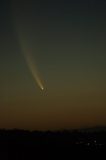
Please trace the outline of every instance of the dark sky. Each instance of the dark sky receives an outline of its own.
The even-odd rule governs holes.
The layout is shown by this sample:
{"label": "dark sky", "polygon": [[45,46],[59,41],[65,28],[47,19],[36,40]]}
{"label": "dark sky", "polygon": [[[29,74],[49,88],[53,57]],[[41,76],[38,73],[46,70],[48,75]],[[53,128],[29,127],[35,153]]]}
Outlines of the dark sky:
{"label": "dark sky", "polygon": [[[22,0],[1,0],[0,3],[0,75],[0,128],[6,128],[37,129],[43,130],[54,129],[65,129],[95,126],[106,125],[106,0],[60,0],[62,1],[55,0],[43,1],[28,0],[30,1]],[[41,91],[41,84],[45,88]]]}

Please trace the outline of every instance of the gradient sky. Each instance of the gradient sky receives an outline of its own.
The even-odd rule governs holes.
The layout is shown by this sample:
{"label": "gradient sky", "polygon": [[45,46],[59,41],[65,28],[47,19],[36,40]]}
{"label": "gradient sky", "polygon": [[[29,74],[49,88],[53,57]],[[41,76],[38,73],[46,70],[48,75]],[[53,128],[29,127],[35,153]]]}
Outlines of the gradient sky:
{"label": "gradient sky", "polygon": [[[0,128],[15,128],[37,130],[43,130],[66,129],[95,126],[106,125],[106,0],[63,0],[59,1],[51,0],[46,1],[34,0],[18,0],[12,1],[6,0],[1,2],[0,7]],[[27,63],[24,54],[30,54],[36,66],[44,85],[44,90],[42,91],[34,80]]]}

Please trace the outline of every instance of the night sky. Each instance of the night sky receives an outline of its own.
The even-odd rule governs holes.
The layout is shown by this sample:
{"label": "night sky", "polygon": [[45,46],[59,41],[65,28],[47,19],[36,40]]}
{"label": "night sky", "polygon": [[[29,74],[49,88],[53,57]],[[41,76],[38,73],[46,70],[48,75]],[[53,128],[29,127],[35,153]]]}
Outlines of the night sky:
{"label": "night sky", "polygon": [[[53,130],[79,128],[106,125],[106,1],[104,0],[47,0],[49,1],[31,0],[28,1],[24,0],[1,0],[0,3],[0,128],[13,128],[37,130]],[[44,89],[42,90],[36,79],[42,83]]]}

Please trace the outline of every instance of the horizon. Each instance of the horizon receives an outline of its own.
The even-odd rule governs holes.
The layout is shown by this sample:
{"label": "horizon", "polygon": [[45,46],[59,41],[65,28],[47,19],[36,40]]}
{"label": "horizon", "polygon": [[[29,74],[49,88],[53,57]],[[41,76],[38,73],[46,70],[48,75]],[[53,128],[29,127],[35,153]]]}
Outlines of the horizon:
{"label": "horizon", "polygon": [[0,131],[21,131],[36,132],[62,132],[66,131],[66,132],[81,131],[89,131],[93,130],[94,132],[97,131],[103,131],[105,129],[106,131],[106,126],[90,126],[92,127],[87,127],[75,128],[71,128],[65,129],[67,128],[63,129],[56,129],[52,130],[54,129],[48,130],[50,129],[46,130],[35,130],[20,128],[0,128]]}

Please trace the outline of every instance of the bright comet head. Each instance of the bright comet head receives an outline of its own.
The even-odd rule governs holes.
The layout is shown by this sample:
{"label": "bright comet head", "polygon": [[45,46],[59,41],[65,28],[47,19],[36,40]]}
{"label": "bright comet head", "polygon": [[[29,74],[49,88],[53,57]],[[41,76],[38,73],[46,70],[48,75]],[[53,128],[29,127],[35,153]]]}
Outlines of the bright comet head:
{"label": "bright comet head", "polygon": [[41,89],[44,90],[43,86]]}

